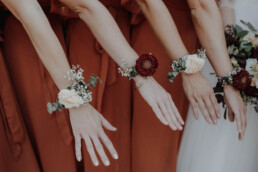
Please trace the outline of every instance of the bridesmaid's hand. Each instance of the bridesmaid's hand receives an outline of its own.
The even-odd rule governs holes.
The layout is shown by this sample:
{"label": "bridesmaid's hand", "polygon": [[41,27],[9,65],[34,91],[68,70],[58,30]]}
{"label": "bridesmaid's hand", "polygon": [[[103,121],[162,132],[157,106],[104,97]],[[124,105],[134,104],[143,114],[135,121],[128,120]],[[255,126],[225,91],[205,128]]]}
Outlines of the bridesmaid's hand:
{"label": "bridesmaid's hand", "polygon": [[182,73],[183,85],[184,90],[190,102],[193,112],[194,117],[198,120],[199,119],[198,110],[198,106],[204,117],[207,123],[216,125],[217,123],[217,118],[221,118],[219,107],[213,90],[209,82],[200,72],[193,74],[189,75],[184,73]]}
{"label": "bridesmaid's hand", "polygon": [[184,122],[179,113],[172,99],[170,94],[162,87],[158,84],[154,78],[152,77],[145,79],[137,75],[134,79],[136,84],[136,87],[139,87],[139,91],[142,96],[145,100],[152,108],[158,119],[165,125],[169,125],[169,127],[173,130],[181,130],[184,128],[180,125],[184,125]]}
{"label": "bridesmaid's hand", "polygon": [[228,113],[229,119],[230,121],[234,121],[234,117],[236,118],[237,130],[238,128],[239,135],[239,139],[242,140],[244,136],[246,128],[247,123],[246,116],[247,109],[243,101],[239,91],[232,86],[228,85],[224,86],[224,98],[228,108]]}
{"label": "bridesmaid's hand", "polygon": [[[97,151],[101,159],[105,166],[109,166],[110,162],[106,154],[100,141],[101,138],[101,140],[107,148],[114,159],[118,159],[118,155],[112,143],[105,133],[102,127],[103,126],[107,129],[111,131],[116,131],[116,128],[111,125],[104,117],[89,104],[85,104],[87,105],[82,106],[79,108],[73,108],[69,110],[70,112],[70,119],[74,137],[75,139],[75,151],[76,157],[78,161],[81,161],[82,157],[81,150],[81,139],[84,139],[86,146],[88,152],[94,165],[96,166],[100,165],[97,157],[95,153],[93,145],[94,143],[95,148]],[[92,143],[93,140],[93,144]]]}

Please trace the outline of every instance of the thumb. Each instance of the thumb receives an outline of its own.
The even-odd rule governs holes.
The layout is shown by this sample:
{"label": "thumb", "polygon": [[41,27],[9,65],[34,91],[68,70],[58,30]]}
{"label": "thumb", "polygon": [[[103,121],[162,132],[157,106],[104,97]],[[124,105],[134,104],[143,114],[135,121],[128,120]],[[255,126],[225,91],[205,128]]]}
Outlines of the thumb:
{"label": "thumb", "polygon": [[105,128],[108,130],[112,131],[116,131],[117,129],[112,125],[101,115],[100,115],[102,123],[102,124],[104,127]]}

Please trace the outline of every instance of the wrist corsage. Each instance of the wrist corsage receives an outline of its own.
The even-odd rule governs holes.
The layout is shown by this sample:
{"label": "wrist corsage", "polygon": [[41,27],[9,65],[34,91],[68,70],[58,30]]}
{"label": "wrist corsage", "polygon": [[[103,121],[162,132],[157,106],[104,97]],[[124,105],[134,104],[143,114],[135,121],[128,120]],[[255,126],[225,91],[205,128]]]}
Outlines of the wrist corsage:
{"label": "wrist corsage", "polygon": [[181,72],[183,72],[187,74],[192,74],[201,71],[205,63],[205,56],[206,58],[205,50],[200,49],[199,51],[198,49],[196,54],[188,54],[177,60],[174,60],[171,65],[173,72],[169,72],[168,75],[169,75],[168,78],[170,82],[173,82],[173,79],[175,79],[177,75]]}
{"label": "wrist corsage", "polygon": [[77,107],[86,103],[88,103],[92,101],[92,87],[95,87],[97,82],[99,81],[100,83],[102,82],[99,77],[93,74],[91,74],[88,85],[84,81],[83,72],[85,71],[79,67],[79,65],[75,66],[72,66],[72,70],[71,68],[64,77],[73,84],[65,89],[63,89],[59,92],[58,97],[55,103],[48,103],[47,106],[48,112],[51,114],[57,110],[61,111],[63,109],[67,109]]}
{"label": "wrist corsage", "polygon": [[132,67],[129,67],[124,61],[121,66],[121,67],[118,68],[119,73],[121,73],[123,77],[124,76],[127,77],[130,79],[138,75],[140,75],[144,77],[149,77],[153,75],[156,71],[158,67],[158,62],[156,58],[150,53],[151,54],[144,54],[139,57],[136,61],[136,65]]}
{"label": "wrist corsage", "polygon": [[239,90],[243,100],[247,105],[252,105],[258,114],[258,30],[255,26],[248,22],[242,21],[241,22],[245,27],[238,25],[227,26],[226,29],[225,34],[228,51],[229,57],[231,61],[233,67],[233,71],[226,75],[222,77],[218,77],[218,82],[214,88],[214,92],[217,98],[217,101],[225,106],[224,97],[224,91],[223,86],[227,85],[231,85],[235,88]]}

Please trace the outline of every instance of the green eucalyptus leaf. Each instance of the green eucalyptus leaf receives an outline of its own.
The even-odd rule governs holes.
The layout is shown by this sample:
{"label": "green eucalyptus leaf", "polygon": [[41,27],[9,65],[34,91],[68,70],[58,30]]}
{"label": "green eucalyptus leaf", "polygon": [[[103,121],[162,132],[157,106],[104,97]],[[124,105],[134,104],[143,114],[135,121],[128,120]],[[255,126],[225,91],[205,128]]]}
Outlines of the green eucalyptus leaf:
{"label": "green eucalyptus leaf", "polygon": [[244,30],[240,32],[237,34],[238,37],[242,39],[243,38],[249,33],[248,31]]}
{"label": "green eucalyptus leaf", "polygon": [[235,25],[236,33],[237,35],[241,32],[243,31],[242,27],[238,25]]}

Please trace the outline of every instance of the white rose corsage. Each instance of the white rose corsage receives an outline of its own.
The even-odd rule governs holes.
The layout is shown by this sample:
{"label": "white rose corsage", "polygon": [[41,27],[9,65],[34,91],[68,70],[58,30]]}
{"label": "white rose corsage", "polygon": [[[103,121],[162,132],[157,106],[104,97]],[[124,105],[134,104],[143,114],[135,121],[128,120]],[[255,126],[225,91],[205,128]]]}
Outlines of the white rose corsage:
{"label": "white rose corsage", "polygon": [[102,82],[99,77],[93,74],[91,74],[88,85],[84,81],[83,72],[85,71],[79,67],[79,65],[76,66],[72,66],[72,70],[71,68],[64,77],[69,81],[73,83],[73,84],[65,89],[63,89],[59,92],[58,97],[55,103],[50,103],[50,101],[47,105],[48,112],[51,114],[57,110],[61,111],[62,109],[77,108],[81,105],[88,103],[92,101],[92,87],[95,87],[97,82],[99,81],[100,83]]}
{"label": "white rose corsage", "polygon": [[173,82],[173,79],[175,79],[177,75],[181,72],[183,72],[187,74],[192,74],[201,71],[205,63],[205,56],[206,58],[205,50],[201,49],[199,49],[196,54],[188,54],[177,60],[174,60],[171,65],[173,72],[169,72],[168,75],[169,75],[168,78],[170,82]]}

